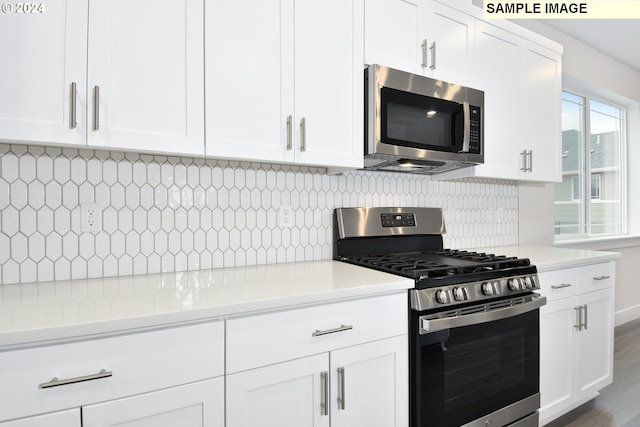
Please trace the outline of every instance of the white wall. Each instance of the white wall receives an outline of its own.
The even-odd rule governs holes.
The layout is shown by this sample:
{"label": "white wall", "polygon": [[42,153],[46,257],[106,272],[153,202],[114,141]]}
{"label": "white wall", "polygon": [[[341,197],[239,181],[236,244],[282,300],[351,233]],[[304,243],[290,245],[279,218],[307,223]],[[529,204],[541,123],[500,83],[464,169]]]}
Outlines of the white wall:
{"label": "white wall", "polygon": [[[628,207],[629,233],[640,235],[640,184],[640,170],[637,166],[640,156],[640,73],[635,70],[567,35],[538,21],[517,21],[517,23],[564,45],[563,64],[563,87],[576,90],[597,87],[600,95],[610,97],[627,105],[628,122],[630,126],[628,133]],[[640,317],[640,287],[637,283],[637,261],[640,255],[640,246],[630,246],[628,240],[623,243],[612,241],[606,243],[602,242],[586,243],[570,246],[588,249],[614,251],[622,253],[622,258],[616,261],[616,324],[620,324]],[[520,197],[519,224],[520,233],[519,244],[551,244],[553,240],[553,226],[549,227],[549,215],[553,216],[554,185],[535,186],[522,184],[519,189]],[[544,226],[539,225],[541,219]]]}

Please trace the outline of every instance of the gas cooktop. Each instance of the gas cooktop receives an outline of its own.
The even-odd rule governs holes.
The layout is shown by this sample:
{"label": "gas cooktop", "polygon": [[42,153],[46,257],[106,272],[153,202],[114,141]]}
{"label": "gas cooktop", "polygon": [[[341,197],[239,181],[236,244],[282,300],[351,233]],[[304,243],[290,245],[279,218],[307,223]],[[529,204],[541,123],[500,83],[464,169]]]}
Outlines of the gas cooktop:
{"label": "gas cooktop", "polygon": [[435,208],[412,208],[401,207],[397,208],[336,208],[334,258],[341,261],[409,278],[415,279],[415,289],[410,290],[413,308],[431,308],[470,303],[527,294],[539,289],[536,267],[528,259],[471,251],[447,249],[443,247],[442,235],[445,231],[442,210]]}

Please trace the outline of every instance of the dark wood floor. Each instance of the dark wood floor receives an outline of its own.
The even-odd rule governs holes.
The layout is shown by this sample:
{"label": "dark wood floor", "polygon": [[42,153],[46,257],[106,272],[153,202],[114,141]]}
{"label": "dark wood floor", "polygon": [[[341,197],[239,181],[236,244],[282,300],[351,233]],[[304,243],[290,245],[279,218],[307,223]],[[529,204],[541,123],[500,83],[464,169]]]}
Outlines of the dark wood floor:
{"label": "dark wood floor", "polygon": [[545,427],[636,427],[640,426],[640,319],[620,326],[615,329],[614,360],[614,374],[613,383],[603,389],[598,397],[550,423]]}

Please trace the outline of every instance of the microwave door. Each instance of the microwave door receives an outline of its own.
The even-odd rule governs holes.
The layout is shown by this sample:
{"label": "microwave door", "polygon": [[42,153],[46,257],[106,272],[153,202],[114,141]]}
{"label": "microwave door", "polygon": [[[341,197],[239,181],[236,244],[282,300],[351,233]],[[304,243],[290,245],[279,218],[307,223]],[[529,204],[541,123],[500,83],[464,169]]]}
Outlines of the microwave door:
{"label": "microwave door", "polygon": [[464,104],[383,87],[381,91],[382,98],[381,107],[381,142],[393,145],[445,152],[457,153],[470,148],[464,146],[465,124]]}

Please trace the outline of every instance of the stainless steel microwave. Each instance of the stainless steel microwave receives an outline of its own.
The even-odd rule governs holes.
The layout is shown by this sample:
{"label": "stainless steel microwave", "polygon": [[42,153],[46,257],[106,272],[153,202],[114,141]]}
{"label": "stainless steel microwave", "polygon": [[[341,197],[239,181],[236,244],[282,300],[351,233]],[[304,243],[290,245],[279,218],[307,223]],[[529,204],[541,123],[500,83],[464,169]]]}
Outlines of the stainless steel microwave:
{"label": "stainless steel microwave", "polygon": [[378,65],[371,65],[365,69],[365,153],[364,169],[425,174],[434,174],[484,163],[483,133],[484,119],[484,92],[474,89]]}

